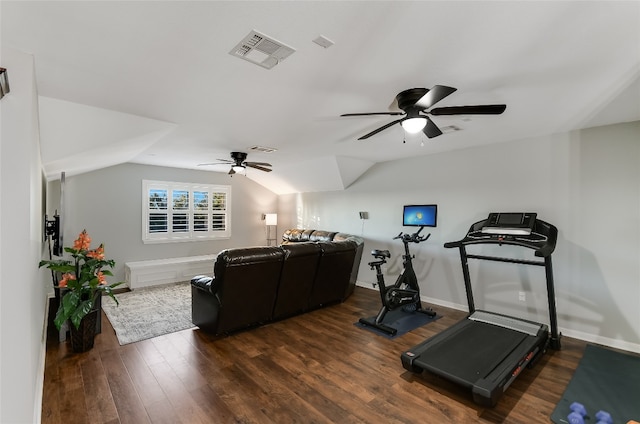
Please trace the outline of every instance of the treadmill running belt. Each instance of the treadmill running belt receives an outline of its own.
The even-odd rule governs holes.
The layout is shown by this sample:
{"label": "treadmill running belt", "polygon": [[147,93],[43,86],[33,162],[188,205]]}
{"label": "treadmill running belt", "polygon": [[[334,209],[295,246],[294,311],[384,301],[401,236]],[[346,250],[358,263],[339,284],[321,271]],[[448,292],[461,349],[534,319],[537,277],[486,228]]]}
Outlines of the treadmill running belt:
{"label": "treadmill running belt", "polygon": [[451,336],[434,345],[424,352],[416,363],[437,374],[444,375],[470,387],[472,387],[477,380],[486,376],[528,336],[520,332],[482,322],[467,320],[462,327]]}

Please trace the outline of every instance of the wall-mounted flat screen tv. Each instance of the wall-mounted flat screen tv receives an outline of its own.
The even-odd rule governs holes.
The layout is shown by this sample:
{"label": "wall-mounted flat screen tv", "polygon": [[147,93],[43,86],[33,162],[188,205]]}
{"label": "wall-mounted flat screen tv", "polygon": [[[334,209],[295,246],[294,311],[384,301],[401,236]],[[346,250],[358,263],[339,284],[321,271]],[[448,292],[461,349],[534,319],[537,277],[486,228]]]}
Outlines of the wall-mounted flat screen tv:
{"label": "wall-mounted flat screen tv", "polygon": [[433,204],[429,204],[427,205],[405,205],[403,208],[403,226],[414,226],[437,227],[437,205]]}

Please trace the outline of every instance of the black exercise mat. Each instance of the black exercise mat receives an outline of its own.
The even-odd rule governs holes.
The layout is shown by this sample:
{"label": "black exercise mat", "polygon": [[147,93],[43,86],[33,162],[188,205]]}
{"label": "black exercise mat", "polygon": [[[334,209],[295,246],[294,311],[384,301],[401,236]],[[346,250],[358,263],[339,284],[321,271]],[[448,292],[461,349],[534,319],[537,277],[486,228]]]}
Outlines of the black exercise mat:
{"label": "black exercise mat", "polygon": [[[400,308],[395,310],[388,312],[383,320],[383,324],[398,329],[397,333],[394,335],[390,335],[373,327],[367,326],[359,322],[353,323],[358,327],[372,332],[385,337],[391,339],[401,336],[406,333],[436,320],[443,316],[437,314],[434,318],[426,314],[413,311],[414,312],[405,312]],[[376,316],[368,318],[371,320],[375,320]]]}
{"label": "black exercise mat", "polygon": [[597,420],[595,416],[598,411],[603,410],[610,413],[614,423],[626,423],[630,420],[640,421],[640,357],[617,352],[604,348],[588,344],[579,364],[560,401],[550,417],[555,424],[568,422],[567,417],[570,412],[570,405],[574,402],[578,402],[585,406],[588,415],[584,422],[595,424]]}

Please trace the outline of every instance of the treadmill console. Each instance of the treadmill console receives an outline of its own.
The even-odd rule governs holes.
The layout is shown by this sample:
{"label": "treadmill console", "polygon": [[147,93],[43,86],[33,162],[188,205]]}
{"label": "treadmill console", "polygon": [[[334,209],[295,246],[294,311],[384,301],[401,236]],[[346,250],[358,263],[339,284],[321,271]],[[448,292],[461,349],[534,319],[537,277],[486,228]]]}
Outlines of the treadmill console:
{"label": "treadmill console", "polygon": [[530,235],[534,227],[537,214],[535,213],[516,213],[511,212],[507,213],[490,213],[484,225],[481,229],[481,232],[485,234],[508,235],[519,235],[526,236]]}
{"label": "treadmill console", "polygon": [[541,257],[549,256],[554,251],[557,238],[557,228],[547,222],[537,219],[537,213],[491,213],[488,218],[472,224],[464,238],[458,241],[444,243],[445,248],[461,247],[463,245],[483,244],[516,245],[535,250],[535,255]]}

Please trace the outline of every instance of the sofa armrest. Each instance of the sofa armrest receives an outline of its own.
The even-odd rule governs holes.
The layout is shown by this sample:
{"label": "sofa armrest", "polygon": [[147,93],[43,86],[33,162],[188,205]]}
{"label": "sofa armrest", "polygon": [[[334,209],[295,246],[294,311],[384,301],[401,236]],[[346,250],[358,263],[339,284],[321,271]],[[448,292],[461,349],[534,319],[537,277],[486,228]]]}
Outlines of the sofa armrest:
{"label": "sofa armrest", "polygon": [[198,275],[191,279],[191,284],[192,286],[208,293],[213,294],[211,289],[213,278],[209,276],[202,275]]}
{"label": "sofa armrest", "polygon": [[213,278],[206,276],[196,276],[191,281],[192,311],[192,323],[205,331],[213,334],[217,333],[219,322],[219,314],[221,306],[220,301],[217,295],[212,293],[210,288]]}

